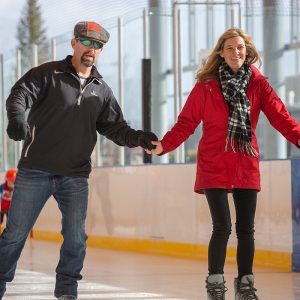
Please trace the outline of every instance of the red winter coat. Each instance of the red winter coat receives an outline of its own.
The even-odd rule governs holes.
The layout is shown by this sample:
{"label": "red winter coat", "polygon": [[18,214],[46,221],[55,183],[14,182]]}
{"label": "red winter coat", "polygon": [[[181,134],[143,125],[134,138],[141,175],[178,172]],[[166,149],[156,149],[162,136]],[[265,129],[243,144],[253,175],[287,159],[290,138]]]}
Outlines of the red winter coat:
{"label": "red winter coat", "polygon": [[[260,190],[259,157],[246,156],[240,152],[233,152],[230,146],[226,152],[225,147],[227,134],[229,107],[223,96],[220,86],[217,80],[212,80],[207,83],[202,82],[195,85],[188,98],[180,114],[176,123],[171,130],[166,133],[161,142],[164,150],[163,154],[172,151],[187,139],[195,130],[198,125],[202,122],[203,126],[203,133],[198,145],[197,164],[197,172],[195,186],[195,192],[201,193],[205,188],[222,188],[229,189],[236,188],[255,189]],[[282,134],[287,140],[296,145],[300,135],[300,126],[289,114],[286,108],[266,79],[254,66],[251,66],[252,73],[247,92],[247,96],[250,101],[251,109],[250,114],[252,130],[252,145],[259,154],[257,139],[255,133],[259,117],[260,111],[264,112],[272,126]]]}

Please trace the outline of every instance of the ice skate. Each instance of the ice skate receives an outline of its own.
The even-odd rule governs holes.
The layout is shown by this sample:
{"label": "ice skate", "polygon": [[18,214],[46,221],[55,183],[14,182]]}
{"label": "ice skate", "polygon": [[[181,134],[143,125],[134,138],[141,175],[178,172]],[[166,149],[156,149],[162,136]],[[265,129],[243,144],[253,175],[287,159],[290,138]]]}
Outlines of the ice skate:
{"label": "ice skate", "polygon": [[72,295],[63,295],[59,297],[58,300],[77,300],[77,297],[76,297]]}
{"label": "ice skate", "polygon": [[256,291],[257,291],[254,287],[254,276],[252,275],[244,275],[240,280],[237,278],[235,278],[234,282],[235,296],[235,300],[259,300],[258,296],[256,295]]}
{"label": "ice skate", "polygon": [[207,296],[207,300],[225,300],[225,292],[227,291],[227,287],[226,289],[224,278],[222,274],[212,274],[214,275],[209,275],[206,280]]}

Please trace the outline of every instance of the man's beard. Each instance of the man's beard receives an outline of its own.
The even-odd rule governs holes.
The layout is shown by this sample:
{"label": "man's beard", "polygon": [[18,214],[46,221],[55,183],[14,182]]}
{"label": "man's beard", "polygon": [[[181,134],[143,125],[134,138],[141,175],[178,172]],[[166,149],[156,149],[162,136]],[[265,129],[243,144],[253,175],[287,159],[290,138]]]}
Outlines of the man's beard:
{"label": "man's beard", "polygon": [[[93,54],[89,52],[85,52],[81,57],[81,65],[82,63],[85,67],[89,67],[93,66],[95,59],[95,58],[94,54]],[[91,60],[85,59],[84,56],[87,55],[88,55],[94,59]]]}

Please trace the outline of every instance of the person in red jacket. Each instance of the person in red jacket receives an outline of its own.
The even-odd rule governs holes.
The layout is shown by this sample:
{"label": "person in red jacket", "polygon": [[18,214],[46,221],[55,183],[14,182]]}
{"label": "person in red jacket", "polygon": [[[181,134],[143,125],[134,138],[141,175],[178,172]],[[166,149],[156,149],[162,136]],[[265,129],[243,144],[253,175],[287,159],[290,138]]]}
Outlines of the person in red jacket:
{"label": "person in red jacket", "polygon": [[0,220],[0,224],[2,225],[4,218],[5,214],[7,218],[7,216],[10,206],[13,192],[14,188],[14,183],[16,178],[17,170],[15,169],[10,169],[6,172],[5,181],[1,186],[0,188],[1,198],[1,203]]}
{"label": "person in red jacket", "polygon": [[224,266],[228,239],[231,232],[231,220],[228,202],[228,192],[232,192],[236,213],[237,253],[238,276],[234,281],[235,294],[236,300],[249,299],[258,299],[254,285],[253,269],[254,247],[254,222],[257,198],[257,193],[260,189],[259,150],[255,132],[261,110],[265,114],[272,126],[277,130],[289,141],[298,147],[300,143],[300,126],[289,114],[283,103],[265,78],[253,64],[261,61],[259,54],[254,45],[250,36],[239,28],[230,28],[222,34],[203,67],[197,73],[197,81],[178,117],[176,124],[166,133],[161,141],[152,142],[156,147],[153,151],[145,151],[149,154],[162,155],[175,149],[191,135],[199,124],[203,123],[203,133],[198,146],[195,192],[204,193],[207,199],[212,219],[213,229],[208,250],[208,276],[206,280],[207,295],[209,300],[225,299],[226,288],[224,278]]}

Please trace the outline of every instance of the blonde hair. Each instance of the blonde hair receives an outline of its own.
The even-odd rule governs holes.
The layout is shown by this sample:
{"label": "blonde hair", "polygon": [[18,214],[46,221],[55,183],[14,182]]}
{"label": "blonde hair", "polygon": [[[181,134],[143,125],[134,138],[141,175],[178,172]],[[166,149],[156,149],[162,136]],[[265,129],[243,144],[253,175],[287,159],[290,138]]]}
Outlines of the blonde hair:
{"label": "blonde hair", "polygon": [[209,55],[204,66],[198,70],[196,77],[197,82],[210,80],[211,79],[218,79],[218,71],[219,67],[223,60],[223,58],[219,55],[222,53],[225,42],[227,40],[234,37],[240,37],[244,40],[246,48],[246,60],[250,65],[258,61],[261,66],[261,58],[252,41],[252,38],[245,32],[239,28],[230,28],[223,33],[218,40],[217,44]]}

